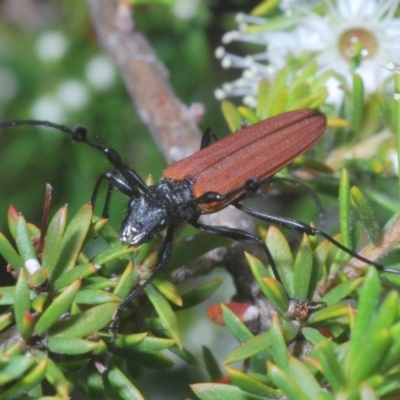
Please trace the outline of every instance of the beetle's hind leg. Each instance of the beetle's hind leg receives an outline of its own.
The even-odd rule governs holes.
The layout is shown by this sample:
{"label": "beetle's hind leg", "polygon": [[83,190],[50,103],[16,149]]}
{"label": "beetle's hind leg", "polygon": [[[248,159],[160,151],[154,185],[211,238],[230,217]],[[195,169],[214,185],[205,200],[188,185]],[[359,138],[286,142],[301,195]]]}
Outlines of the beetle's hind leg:
{"label": "beetle's hind leg", "polygon": [[369,265],[374,266],[378,271],[399,274],[400,274],[400,270],[385,267],[381,264],[362,256],[344,245],[325,232],[299,221],[288,218],[270,215],[244,206],[236,201],[233,205],[237,208],[246,213],[261,220],[281,226],[296,232],[303,233],[313,236],[317,235],[321,236],[351,256]]}
{"label": "beetle's hind leg", "polygon": [[270,251],[266,244],[256,235],[243,230],[220,226],[207,225],[195,222],[190,222],[191,225],[198,229],[211,234],[218,235],[240,242],[245,243],[254,244],[259,246],[263,248],[266,254],[271,267],[275,276],[277,280],[281,282],[281,279],[274,260]]}

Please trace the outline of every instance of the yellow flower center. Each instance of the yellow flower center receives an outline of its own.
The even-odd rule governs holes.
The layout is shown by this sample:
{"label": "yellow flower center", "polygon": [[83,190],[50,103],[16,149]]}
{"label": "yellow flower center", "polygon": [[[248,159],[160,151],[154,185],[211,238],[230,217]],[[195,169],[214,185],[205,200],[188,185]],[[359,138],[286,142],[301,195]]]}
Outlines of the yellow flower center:
{"label": "yellow flower center", "polygon": [[346,59],[350,60],[357,56],[361,56],[361,58],[373,58],[377,51],[378,46],[378,42],[375,36],[369,31],[360,27],[355,29],[350,29],[342,33],[342,34],[339,40],[339,48],[340,52]]}

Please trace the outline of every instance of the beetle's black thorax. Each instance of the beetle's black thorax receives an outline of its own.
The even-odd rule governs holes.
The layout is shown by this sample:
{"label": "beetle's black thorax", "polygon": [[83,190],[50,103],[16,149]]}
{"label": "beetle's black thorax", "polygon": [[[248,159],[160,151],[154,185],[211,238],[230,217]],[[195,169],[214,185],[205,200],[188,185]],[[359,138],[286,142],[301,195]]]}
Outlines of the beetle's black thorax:
{"label": "beetle's black thorax", "polygon": [[200,212],[194,200],[192,190],[193,184],[190,179],[179,181],[171,179],[162,179],[156,185],[149,187],[148,191],[141,197],[131,199],[128,205],[128,210],[127,215],[122,224],[121,235],[121,240],[131,245],[135,246],[148,241],[161,231],[168,226],[179,226],[185,221],[194,221],[199,217]]}

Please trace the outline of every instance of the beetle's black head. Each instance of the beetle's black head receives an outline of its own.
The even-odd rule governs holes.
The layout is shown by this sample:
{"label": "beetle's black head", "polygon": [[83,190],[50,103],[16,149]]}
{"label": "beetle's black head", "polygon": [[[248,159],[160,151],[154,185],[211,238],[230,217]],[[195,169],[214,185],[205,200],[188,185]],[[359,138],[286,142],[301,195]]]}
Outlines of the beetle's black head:
{"label": "beetle's black head", "polygon": [[152,201],[152,199],[147,196],[141,196],[143,197],[133,199],[129,202],[127,215],[123,221],[120,236],[121,241],[132,246],[138,246],[143,243],[147,242],[164,229],[168,225],[168,221],[166,209],[162,204]]}

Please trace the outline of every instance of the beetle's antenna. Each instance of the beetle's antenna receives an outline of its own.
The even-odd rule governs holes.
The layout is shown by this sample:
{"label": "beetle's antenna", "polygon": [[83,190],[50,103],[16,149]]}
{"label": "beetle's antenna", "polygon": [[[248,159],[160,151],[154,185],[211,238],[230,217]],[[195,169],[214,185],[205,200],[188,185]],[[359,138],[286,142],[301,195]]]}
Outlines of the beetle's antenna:
{"label": "beetle's antenna", "polygon": [[77,126],[72,129],[64,125],[54,123],[49,121],[41,120],[16,120],[12,121],[0,122],[0,129],[18,126],[38,126],[52,128],[64,132],[71,136],[74,141],[79,142],[86,143],[87,145],[100,151],[106,156],[108,160],[124,178],[131,188],[135,188],[137,187],[144,192],[148,191],[148,187],[139,175],[131,168],[125,165],[122,160],[121,157],[117,151],[109,147],[104,146],[88,139],[87,134],[87,129],[81,126]]}

